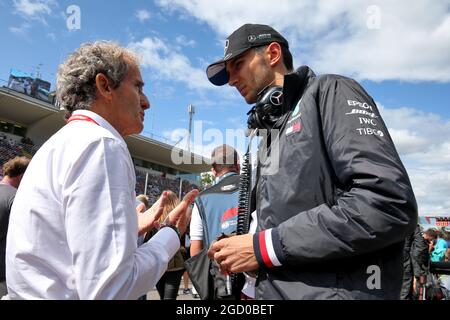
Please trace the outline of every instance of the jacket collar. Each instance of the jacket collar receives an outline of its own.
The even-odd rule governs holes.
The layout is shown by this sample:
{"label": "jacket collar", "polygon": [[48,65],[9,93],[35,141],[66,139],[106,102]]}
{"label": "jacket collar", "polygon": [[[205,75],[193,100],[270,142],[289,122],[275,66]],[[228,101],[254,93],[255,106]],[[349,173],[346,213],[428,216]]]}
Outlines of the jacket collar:
{"label": "jacket collar", "polygon": [[220,182],[225,178],[233,175],[235,175],[239,174],[233,171],[230,172],[227,172],[227,173],[219,177],[216,177],[214,183],[214,185],[219,183]]}
{"label": "jacket collar", "polygon": [[307,66],[300,66],[295,72],[285,75],[284,79],[283,94],[283,113],[289,112],[296,104],[302,96],[310,80],[316,77],[315,73]]}
{"label": "jacket collar", "polygon": [[106,129],[112,133],[116,138],[125,144],[126,144],[124,139],[116,129],[105,119],[96,113],[89,110],[79,109],[74,111],[72,114],[75,115],[83,115],[87,116],[91,118],[96,122],[98,123],[98,125]]}

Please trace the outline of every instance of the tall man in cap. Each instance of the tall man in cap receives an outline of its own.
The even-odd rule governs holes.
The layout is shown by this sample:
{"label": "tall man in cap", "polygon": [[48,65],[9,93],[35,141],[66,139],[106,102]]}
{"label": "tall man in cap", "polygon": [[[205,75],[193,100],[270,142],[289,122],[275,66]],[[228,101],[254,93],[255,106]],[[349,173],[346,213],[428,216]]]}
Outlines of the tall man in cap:
{"label": "tall man in cap", "polygon": [[258,228],[255,235],[248,234],[221,240],[212,245],[208,254],[218,262],[223,272],[242,272],[258,269],[257,299],[398,299],[402,282],[402,254],[404,238],[413,231],[417,220],[417,205],[407,173],[400,160],[391,138],[374,101],[356,81],[339,75],[316,76],[309,67],[303,66],[294,71],[288,41],[269,25],[245,24],[227,38],[224,58],[207,67],[207,76],[214,85],[228,84],[236,88],[248,104],[257,103],[250,114],[249,125],[252,129],[272,129],[271,133],[260,147],[260,155],[279,158],[278,170],[266,170],[267,162],[258,162],[256,189],[251,200],[257,211]]}

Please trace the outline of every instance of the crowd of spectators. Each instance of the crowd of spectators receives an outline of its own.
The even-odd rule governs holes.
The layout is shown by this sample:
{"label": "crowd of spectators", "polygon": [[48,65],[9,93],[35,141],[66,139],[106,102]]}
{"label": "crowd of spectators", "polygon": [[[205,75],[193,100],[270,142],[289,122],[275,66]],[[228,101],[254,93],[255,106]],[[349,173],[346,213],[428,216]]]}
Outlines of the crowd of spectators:
{"label": "crowd of spectators", "polygon": [[[0,166],[1,166],[6,162],[11,159],[17,156],[25,156],[31,158],[35,154],[38,149],[29,138],[23,138],[21,141],[6,137],[8,136],[0,132]],[[2,168],[0,167],[0,175],[3,176]]]}
{"label": "crowd of spectators", "polygon": [[[179,196],[180,186],[180,178],[171,178],[167,177],[164,173],[159,174],[154,174],[148,173],[147,186],[146,194],[149,198],[149,202],[152,203],[156,202],[156,201],[164,190],[170,190]],[[145,194],[145,190],[146,172],[143,170],[136,169],[136,194]],[[186,180],[183,180],[181,184],[182,189],[181,192],[181,196],[183,196],[191,190],[194,189],[199,189],[199,186],[193,184]]]}

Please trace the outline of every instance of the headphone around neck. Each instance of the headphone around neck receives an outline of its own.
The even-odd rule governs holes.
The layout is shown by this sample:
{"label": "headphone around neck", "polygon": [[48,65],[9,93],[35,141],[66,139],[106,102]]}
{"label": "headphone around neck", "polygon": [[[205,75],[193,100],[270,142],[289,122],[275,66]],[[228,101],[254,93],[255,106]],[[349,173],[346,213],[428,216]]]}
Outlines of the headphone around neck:
{"label": "headphone around neck", "polygon": [[283,106],[283,87],[277,86],[269,87],[262,91],[262,93],[258,95],[259,98],[257,102],[247,114],[249,116],[247,122],[249,129],[265,129],[270,130],[273,126],[278,120],[283,113],[282,104]]}

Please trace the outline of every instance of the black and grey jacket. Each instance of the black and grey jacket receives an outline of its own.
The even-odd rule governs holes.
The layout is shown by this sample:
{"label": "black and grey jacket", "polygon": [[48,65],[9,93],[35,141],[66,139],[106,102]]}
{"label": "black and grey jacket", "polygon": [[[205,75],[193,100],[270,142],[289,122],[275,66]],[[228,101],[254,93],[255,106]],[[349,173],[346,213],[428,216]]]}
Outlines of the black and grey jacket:
{"label": "black and grey jacket", "polygon": [[258,219],[258,231],[254,236],[255,251],[260,267],[257,285],[257,299],[398,299],[402,282],[403,245],[405,237],[413,231],[417,221],[417,205],[408,176],[386,127],[373,100],[355,80],[336,75],[325,75],[317,77],[308,67],[301,67],[294,73],[285,76],[283,108],[287,111],[274,127],[279,130],[278,134],[272,134],[270,146],[264,153],[270,153],[272,168],[267,168],[268,164],[259,164],[255,196]]}

